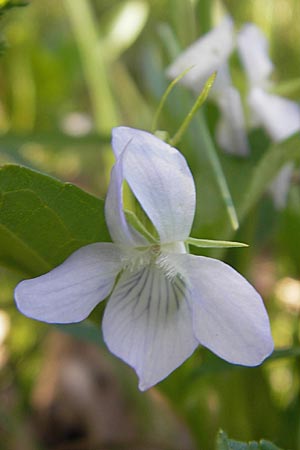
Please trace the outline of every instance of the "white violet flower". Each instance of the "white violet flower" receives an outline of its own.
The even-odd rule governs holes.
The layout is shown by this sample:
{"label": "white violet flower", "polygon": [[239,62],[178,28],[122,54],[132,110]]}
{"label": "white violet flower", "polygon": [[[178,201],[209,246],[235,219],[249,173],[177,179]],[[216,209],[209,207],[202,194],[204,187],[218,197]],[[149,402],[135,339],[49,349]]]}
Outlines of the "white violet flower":
{"label": "white violet flower", "polygon": [[[274,142],[280,142],[300,130],[300,105],[296,102],[269,92],[273,85],[271,78],[274,67],[270,59],[267,39],[260,29],[253,23],[246,23],[237,34],[235,32],[231,18],[226,16],[221,23],[209,32],[194,42],[191,46],[181,53],[169,67],[166,73],[169,78],[174,79],[187,68],[191,67],[190,71],[182,78],[181,83],[195,92],[199,93],[208,77],[217,70],[217,78],[209,96],[217,104],[220,110],[220,118],[216,128],[216,139],[220,147],[227,152],[242,156],[249,154],[249,146],[246,133],[246,127],[242,102],[239,91],[233,86],[228,65],[230,54],[237,48],[240,59],[244,67],[249,84],[249,91],[246,99],[251,115],[251,126],[262,126]],[[294,163],[289,163],[284,166],[268,189],[272,194],[275,206],[280,209],[285,205],[290,183],[294,169]]]}
{"label": "white violet flower", "polygon": [[[119,126],[113,130],[112,146],[117,160],[112,170],[105,206],[106,220],[114,243],[94,243],[78,249],[60,265],[48,273],[36,278],[22,281],[15,289],[15,300],[20,311],[30,317],[50,323],[67,323],[80,321],[86,318],[99,302],[110,296],[104,314],[102,326],[104,339],[110,351],[134,368],[139,378],[139,388],[144,391],[162,380],[189,357],[200,343],[231,363],[252,366],[260,364],[273,350],[273,344],[268,317],[261,297],[243,277],[227,264],[211,258],[187,254],[185,242],[189,236],[195,212],[195,188],[193,178],[184,158],[177,150],[148,132]],[[122,186],[125,179],[131,190],[156,229],[160,238],[155,242],[151,242],[128,223],[123,210]]]}
{"label": "white violet flower", "polygon": [[[249,107],[251,112],[252,124],[256,126],[262,126],[273,141],[278,142],[283,141],[293,134],[300,131],[300,105],[294,101],[288,99],[268,92],[273,83],[270,78],[273,71],[273,65],[269,55],[268,43],[265,36],[255,24],[249,23],[243,26],[237,37],[237,48],[248,78],[249,86],[249,91],[247,99]],[[275,206],[280,209],[285,206],[287,197],[294,168],[294,164],[291,161],[282,168],[269,187],[269,191],[272,195]]]}
{"label": "white violet flower", "polygon": [[195,93],[199,94],[208,78],[213,72],[217,71],[217,76],[214,84],[209,94],[211,99],[217,104],[220,109],[220,119],[217,125],[216,136],[217,141],[221,148],[227,152],[244,156],[249,153],[249,148],[246,133],[246,127],[241,98],[239,92],[233,85],[229,69],[228,62],[230,56],[236,46],[236,38],[232,19],[227,15],[221,23],[196,41],[178,56],[172,64],[167,68],[166,72],[167,78],[174,79],[190,66],[191,68],[187,73],[179,82],[190,89]]}

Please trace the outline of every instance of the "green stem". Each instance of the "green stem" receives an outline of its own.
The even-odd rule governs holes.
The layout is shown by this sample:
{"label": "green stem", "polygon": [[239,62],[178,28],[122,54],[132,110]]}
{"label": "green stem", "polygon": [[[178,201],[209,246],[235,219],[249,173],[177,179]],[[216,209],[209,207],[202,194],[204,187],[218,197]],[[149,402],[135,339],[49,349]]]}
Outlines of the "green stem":
{"label": "green stem", "polygon": [[107,73],[107,66],[104,55],[101,39],[97,30],[98,26],[96,24],[89,0],[64,0],[65,7],[68,13],[78,45],[82,60],[83,66],[92,104],[97,130],[103,133],[111,131],[111,127],[117,125],[118,121],[113,98]]}
{"label": "green stem", "polygon": [[153,134],[157,129],[157,125],[158,119],[166,101],[169,95],[178,82],[185,76],[192,67],[190,67],[185,70],[179,75],[169,84],[162,97],[159,104],[152,122],[151,131]]}
{"label": "green stem", "polygon": [[203,149],[205,150],[214,172],[216,176],[217,183],[222,197],[224,201],[231,224],[233,229],[237,230],[239,226],[239,223],[236,211],[226,179],[215,147],[212,139],[207,125],[203,114],[200,110],[201,117],[198,123],[198,128],[202,143]]}
{"label": "green stem", "polygon": [[216,77],[216,72],[214,72],[209,78],[205,84],[205,85],[202,91],[181,125],[178,130],[173,137],[169,140],[170,145],[175,146],[181,139],[191,122],[199,108],[202,106],[206,99],[208,95]]}

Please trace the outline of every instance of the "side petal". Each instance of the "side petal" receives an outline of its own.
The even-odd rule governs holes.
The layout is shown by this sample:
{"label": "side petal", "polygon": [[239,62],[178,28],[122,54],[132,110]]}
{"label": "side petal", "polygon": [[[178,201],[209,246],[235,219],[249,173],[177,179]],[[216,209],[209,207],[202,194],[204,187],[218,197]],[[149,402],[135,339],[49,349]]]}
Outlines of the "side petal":
{"label": "side petal", "polygon": [[211,258],[191,255],[176,255],[175,262],[185,268],[186,276],[189,281],[192,293],[193,325],[195,335],[201,344],[208,348],[222,358],[232,363],[250,366],[259,365],[273,350],[273,344],[268,317],[262,299],[256,290],[250,285],[248,281],[232,268],[223,262]]}
{"label": "side petal", "polygon": [[252,88],[248,97],[248,101],[250,108],[255,120],[265,128],[267,132],[274,141],[280,141],[285,139],[300,130],[300,107],[296,102],[279,96],[267,93],[266,91],[260,88]]}
{"label": "side petal", "polygon": [[227,16],[219,25],[196,41],[182,53],[175,60],[167,69],[166,73],[168,78],[173,79],[175,78],[188,68],[192,67],[190,71],[182,78],[181,83],[194,91],[199,93],[202,89],[205,82],[212,73],[218,70],[227,59],[234,48],[234,38],[233,23],[230,17]]}
{"label": "side petal", "polygon": [[144,391],[162,380],[192,354],[198,344],[193,336],[192,327],[192,318],[187,299],[189,293],[183,281],[178,276],[172,280],[165,276],[161,269],[155,266],[148,266],[135,273],[125,272],[118,283],[106,307],[103,320],[103,331],[104,339],[110,351],[134,368],[139,378],[139,388]]}
{"label": "side petal", "polygon": [[95,243],[83,247],[76,251],[60,265],[48,273],[33,279],[25,280],[18,284],[15,290],[15,299],[18,309],[27,316],[32,318],[50,323],[68,323],[81,321],[86,318],[95,306],[109,294],[114,284],[116,276],[121,269],[121,256],[119,250],[114,244],[106,243]]}
{"label": "side petal", "polygon": [[118,127],[113,130],[113,139],[112,144],[117,155],[123,149],[122,153],[119,159],[122,163],[123,175],[140,204],[158,231],[162,243],[186,240],[190,232],[195,212],[195,190],[194,181],[185,159],[177,150],[148,132],[125,127]]}
{"label": "side petal", "polygon": [[[111,174],[110,182],[105,202],[105,213],[106,221],[112,240],[117,244],[125,247],[144,246],[148,244],[147,240],[137,231],[127,223],[123,208],[123,189],[122,187],[124,179],[123,168],[123,155],[120,155],[112,169]],[[126,146],[131,141],[125,141]]]}
{"label": "side petal", "polygon": [[249,147],[246,132],[246,128],[242,104],[239,92],[234,87],[230,86],[220,92],[216,100],[219,105],[221,113],[221,117],[217,126],[217,139],[218,143],[222,149],[231,154],[245,156],[249,154]]}
{"label": "side petal", "polygon": [[273,70],[273,65],[268,54],[268,43],[265,36],[259,28],[255,24],[249,23],[242,27],[241,31],[237,34],[237,45],[239,54],[251,85],[256,86],[264,86],[267,82]]}

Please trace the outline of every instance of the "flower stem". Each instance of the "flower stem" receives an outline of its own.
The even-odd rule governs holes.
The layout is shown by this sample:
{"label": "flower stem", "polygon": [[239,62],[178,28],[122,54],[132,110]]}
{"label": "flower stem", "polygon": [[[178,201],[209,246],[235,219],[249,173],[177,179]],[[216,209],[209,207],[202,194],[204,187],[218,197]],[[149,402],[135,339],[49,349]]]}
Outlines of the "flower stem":
{"label": "flower stem", "polygon": [[236,230],[239,228],[239,223],[236,211],[226,179],[215,147],[212,139],[204,116],[202,112],[200,111],[201,116],[198,125],[199,134],[201,138],[202,144],[216,176],[217,183],[224,202],[226,206],[227,212],[233,229]]}
{"label": "flower stem", "polygon": [[169,95],[178,82],[185,76],[192,67],[189,67],[180,74],[169,84],[162,97],[159,104],[155,114],[153,120],[151,128],[151,132],[154,133],[157,129],[157,125],[158,119],[160,114]]}
{"label": "flower stem", "polygon": [[77,41],[82,60],[83,66],[88,87],[96,124],[97,131],[104,133],[111,131],[111,127],[117,125],[117,115],[107,73],[107,66],[104,55],[102,40],[98,32],[89,0],[78,0],[75,2],[72,0],[64,0],[65,7],[69,15],[74,34]]}
{"label": "flower stem", "polygon": [[214,72],[209,78],[205,84],[203,89],[197,99],[193,106],[185,118],[183,122],[174,136],[170,139],[169,144],[175,146],[180,141],[182,137],[199,108],[203,105],[208,95],[216,77],[216,72]]}

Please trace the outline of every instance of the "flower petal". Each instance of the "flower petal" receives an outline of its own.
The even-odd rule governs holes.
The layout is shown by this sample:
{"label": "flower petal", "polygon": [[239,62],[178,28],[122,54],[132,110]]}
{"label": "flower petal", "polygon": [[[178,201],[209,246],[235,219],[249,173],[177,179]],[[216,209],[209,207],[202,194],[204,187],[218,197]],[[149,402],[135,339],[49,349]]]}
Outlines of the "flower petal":
{"label": "flower petal", "polygon": [[288,194],[290,188],[292,176],[294,171],[294,162],[290,162],[285,164],[279,172],[268,188],[268,190],[272,195],[275,207],[279,210],[283,209],[286,206]]}
{"label": "flower petal", "polygon": [[148,132],[125,127],[118,127],[113,130],[113,139],[112,144],[116,154],[122,154],[117,161],[122,161],[123,175],[140,204],[158,231],[162,243],[186,240],[190,232],[195,212],[195,190],[194,181],[185,159],[177,150]]}
{"label": "flower petal", "polygon": [[197,40],[181,54],[177,58],[167,69],[167,76],[171,79],[175,78],[188,68],[192,67],[190,71],[182,78],[181,83],[199,93],[202,89],[205,82],[211,74],[219,69],[229,56],[234,47],[234,40],[233,23],[230,17],[225,17],[221,24]]}
{"label": "flower petal", "polygon": [[103,320],[103,331],[104,339],[112,353],[121,358],[135,369],[139,378],[139,389],[145,390],[162,380],[192,354],[198,344],[193,336],[192,327],[192,318],[187,299],[189,293],[182,279],[177,277],[172,280],[165,276],[162,270],[156,266],[150,266],[134,273],[125,271],[118,283],[106,307]]}
{"label": "flower petal", "polygon": [[259,365],[273,350],[273,344],[268,317],[261,297],[248,281],[232,268],[223,262],[210,258],[191,255],[174,255],[174,262],[184,268],[192,291],[193,321],[194,333],[200,343],[208,348],[222,358],[232,363],[250,366]]}
{"label": "flower petal", "polygon": [[239,54],[246,71],[250,83],[254,86],[265,86],[273,70],[273,65],[268,54],[268,43],[265,36],[259,28],[254,24],[249,23],[244,25],[237,37],[237,45]]}
{"label": "flower petal", "polygon": [[48,273],[33,279],[25,280],[18,284],[15,290],[15,301],[20,311],[27,316],[39,320],[51,323],[68,323],[81,321],[86,318],[95,306],[109,294],[114,284],[116,276],[121,268],[121,257],[119,249],[113,244],[107,243],[95,243],[83,247],[76,251],[60,265]]}
{"label": "flower petal", "polygon": [[[122,187],[124,178],[123,171],[123,155],[120,155],[112,169],[110,181],[105,203],[105,213],[106,221],[112,240],[121,246],[125,246],[130,247],[147,245],[148,243],[146,239],[132,227],[127,222],[123,208],[123,191]],[[124,141],[127,145],[129,141]]]}
{"label": "flower petal", "polygon": [[248,100],[252,113],[257,122],[263,126],[274,141],[280,141],[285,139],[300,130],[300,108],[297,103],[288,99],[275,95],[270,94],[260,88],[253,88],[250,92]]}
{"label": "flower petal", "polygon": [[220,147],[229,153],[244,156],[249,155],[249,147],[246,134],[246,129],[242,104],[239,92],[234,87],[230,86],[220,91],[216,100],[219,105],[221,112],[221,117],[217,126],[217,140]]}

